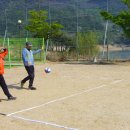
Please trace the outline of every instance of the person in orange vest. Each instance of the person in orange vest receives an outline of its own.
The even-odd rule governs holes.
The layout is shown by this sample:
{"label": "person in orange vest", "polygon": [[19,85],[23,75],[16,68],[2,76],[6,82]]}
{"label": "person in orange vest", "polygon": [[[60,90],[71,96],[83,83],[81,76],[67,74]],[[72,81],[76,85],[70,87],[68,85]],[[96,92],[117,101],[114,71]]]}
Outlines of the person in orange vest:
{"label": "person in orange vest", "polygon": [[0,47],[0,86],[1,86],[3,91],[6,96],[7,96],[8,100],[15,100],[16,98],[17,97],[13,97],[10,93],[8,89],[7,85],[3,76],[4,72],[4,59],[7,54],[8,54],[8,50],[6,48]]}

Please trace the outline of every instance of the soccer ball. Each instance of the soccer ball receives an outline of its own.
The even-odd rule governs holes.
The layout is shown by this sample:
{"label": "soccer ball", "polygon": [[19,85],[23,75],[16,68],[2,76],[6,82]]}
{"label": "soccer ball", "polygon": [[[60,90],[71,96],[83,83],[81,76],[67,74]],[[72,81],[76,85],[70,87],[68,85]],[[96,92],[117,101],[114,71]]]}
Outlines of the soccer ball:
{"label": "soccer ball", "polygon": [[46,66],[45,71],[46,73],[50,73],[51,72],[51,68],[47,67]]}

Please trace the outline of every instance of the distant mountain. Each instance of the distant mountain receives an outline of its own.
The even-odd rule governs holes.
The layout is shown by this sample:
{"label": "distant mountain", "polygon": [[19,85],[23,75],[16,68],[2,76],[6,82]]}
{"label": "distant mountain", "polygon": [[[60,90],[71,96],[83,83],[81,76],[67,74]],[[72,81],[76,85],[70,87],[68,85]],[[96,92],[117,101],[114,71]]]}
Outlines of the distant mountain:
{"label": "distant mountain", "polygon": [[[73,33],[77,31],[77,25],[79,30],[79,31],[83,32],[91,30],[95,30],[102,33],[104,32],[104,22],[100,14],[101,9],[102,10],[106,10],[107,8],[107,0],[0,0],[0,10],[1,8],[0,17],[0,36],[3,37],[5,32],[6,24],[7,21],[9,35],[13,37],[17,37],[19,33],[19,26],[17,22],[19,18],[20,19],[22,20],[22,26],[23,26],[27,23],[28,15],[28,11],[33,9],[38,10],[43,9],[47,11],[48,11],[48,16],[50,16],[51,20],[52,21],[56,21],[64,25],[64,31],[68,32]],[[122,0],[108,0],[108,8],[110,13],[116,14],[121,10],[127,9],[127,7],[120,1]],[[24,30],[23,32],[23,37],[24,35]]]}

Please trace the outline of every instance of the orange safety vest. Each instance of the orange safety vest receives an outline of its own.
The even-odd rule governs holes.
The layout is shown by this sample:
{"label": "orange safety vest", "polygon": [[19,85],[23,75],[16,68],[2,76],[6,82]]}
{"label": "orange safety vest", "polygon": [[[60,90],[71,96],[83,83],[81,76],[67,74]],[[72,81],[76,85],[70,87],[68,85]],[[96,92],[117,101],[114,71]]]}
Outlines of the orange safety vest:
{"label": "orange safety vest", "polygon": [[8,50],[6,49],[4,52],[0,53],[0,75],[3,75],[4,73],[4,59],[7,54],[8,54]]}

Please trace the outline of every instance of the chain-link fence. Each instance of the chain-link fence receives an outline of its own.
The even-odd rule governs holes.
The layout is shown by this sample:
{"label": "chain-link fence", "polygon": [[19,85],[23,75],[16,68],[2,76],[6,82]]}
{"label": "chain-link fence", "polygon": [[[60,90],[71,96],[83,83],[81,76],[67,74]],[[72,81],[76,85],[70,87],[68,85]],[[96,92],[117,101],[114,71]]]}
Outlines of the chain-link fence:
{"label": "chain-link fence", "polygon": [[[96,61],[109,60],[113,61],[120,60],[130,60],[130,46],[122,45],[110,45],[106,46],[98,45],[79,46],[77,47],[76,45],[71,46],[65,45],[67,46],[60,44],[56,44],[52,45],[52,43],[48,45],[48,48],[45,43],[45,46],[44,43],[44,39],[28,38],[30,39],[22,38],[23,39],[15,38],[11,38],[9,39],[5,39],[5,41],[2,39],[0,39],[0,46],[4,46],[3,45],[8,48],[9,52],[9,53],[5,60],[9,65],[10,61],[12,65],[17,63],[18,64],[22,62],[22,50],[25,46],[25,42],[28,41],[32,42],[33,45],[32,50],[42,49],[41,48],[44,44],[44,51],[35,55],[34,56],[35,61],[45,61],[46,59],[52,61],[92,61],[92,63],[95,59],[96,57]],[[46,52],[47,50],[47,54]]]}
{"label": "chain-link fence", "polygon": [[[44,38],[20,38],[22,39],[16,38],[7,38],[5,39],[0,39],[0,46],[4,46],[4,47],[8,48],[8,55],[5,59],[6,63],[11,65],[15,64],[13,65],[21,64],[22,60],[22,49],[25,48],[25,44],[28,40],[28,42],[32,42],[33,46],[32,45],[32,50],[34,50],[41,49],[43,45],[44,48]],[[42,61],[42,62],[44,61],[45,63],[45,51],[42,51],[42,52],[35,55],[34,54],[34,59],[37,61]]]}
{"label": "chain-link fence", "polygon": [[102,51],[101,56],[104,56],[105,59],[113,61],[126,61],[124,60],[129,61],[130,59],[130,46],[128,45],[112,45],[114,46],[110,45],[109,46],[105,46],[105,48],[101,50],[103,50],[105,51]]}
{"label": "chain-link fence", "polygon": [[[84,45],[81,47],[84,48],[84,53],[80,54],[80,49],[82,48],[78,48],[78,44],[79,44],[78,40],[77,33],[85,33],[90,31],[92,32],[96,32],[99,40],[98,41],[99,46],[106,46],[107,43],[109,43],[109,46],[114,45],[118,45],[129,44],[130,40],[126,38],[122,33],[122,29],[110,22],[108,23],[107,32],[106,42],[104,42],[104,38],[106,30],[106,22],[99,13],[103,10],[107,10],[107,8],[109,12],[113,14],[117,14],[119,11],[127,9],[125,5],[122,4],[121,0],[108,0],[104,1],[82,0],[62,0],[64,1],[58,0],[32,0],[34,1],[26,0],[19,0],[19,2],[11,2],[11,3],[4,1],[1,12],[0,13],[0,36],[1,38],[7,36],[11,38],[13,37],[17,37],[18,38],[17,43],[21,43],[15,46],[11,46],[11,58],[12,60],[16,60],[21,59],[21,50],[23,47],[25,42],[19,40],[24,37],[31,37],[31,34],[25,30],[24,26],[28,24],[29,15],[28,14],[29,11],[34,9],[35,10],[46,10],[48,13],[48,17],[47,21],[51,24],[53,22],[57,22],[63,25],[64,27],[62,31],[66,33],[71,36],[75,36],[74,39],[76,45],[67,45],[69,49],[67,50],[62,51],[60,52],[65,52],[60,54],[57,50],[59,48],[63,49],[65,48],[60,45],[59,44],[57,49],[57,45],[54,45],[54,50],[53,51],[49,49],[48,53],[47,58],[54,57],[58,52],[58,55],[63,56],[63,53],[64,54],[67,60],[74,59],[82,59],[86,60],[89,59],[93,59],[91,58],[95,56],[90,57],[88,53],[88,48],[91,48]],[[120,50],[121,51],[114,51],[110,49],[112,48],[106,47],[100,47],[104,48],[104,52],[103,49],[99,51],[99,52],[96,56],[100,59],[129,59],[129,53],[128,49],[123,51],[122,46]],[[34,49],[40,47],[40,45],[36,44],[38,45],[35,45]],[[36,59],[40,59],[40,53],[39,56],[37,55]],[[18,20],[21,20],[21,23],[18,23]],[[10,42],[10,44],[14,44],[11,41]],[[49,42],[49,46],[51,49],[51,46]],[[12,52],[12,50],[14,51],[16,52]],[[63,59],[65,58],[61,58],[61,60]],[[127,48],[126,45],[125,48]]]}
{"label": "chain-link fence", "polygon": [[[122,61],[126,60],[126,61],[130,60],[130,46],[114,45],[110,45],[106,46],[96,45],[98,46],[93,46],[93,49],[92,46],[83,46],[80,49],[75,46],[63,46],[65,47],[59,46],[54,46],[53,50],[51,46],[50,50],[48,47],[47,58],[48,60],[55,61],[89,61],[94,62],[95,58],[97,62],[104,61]],[[96,50],[95,52],[95,48],[99,48]],[[80,50],[82,49],[83,51]]]}

